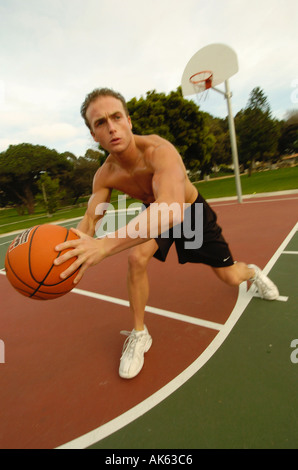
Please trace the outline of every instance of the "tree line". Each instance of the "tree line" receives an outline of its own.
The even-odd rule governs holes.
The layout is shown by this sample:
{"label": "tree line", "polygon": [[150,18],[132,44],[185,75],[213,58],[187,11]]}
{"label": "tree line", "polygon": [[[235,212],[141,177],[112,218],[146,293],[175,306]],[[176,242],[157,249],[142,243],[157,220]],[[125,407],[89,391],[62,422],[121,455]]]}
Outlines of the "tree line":
{"label": "tree line", "polygon": [[[44,146],[23,143],[18,145],[12,145],[5,151],[0,154],[0,207],[13,206],[21,213],[33,213],[37,202],[43,204],[49,213],[55,212],[60,205],[75,205],[81,196],[91,194],[93,175],[106,158],[106,152],[99,146],[98,150],[87,149],[85,155],[78,158],[70,152],[59,153]],[[228,167],[232,161],[228,123],[228,119],[220,119],[201,111],[194,101],[183,99],[181,87],[167,94],[149,90],[145,96],[138,99],[134,98],[127,103],[135,134],[143,135],[155,133],[167,139],[174,144],[180,153],[192,178],[202,178],[215,167]],[[245,168],[252,169],[256,161],[276,161],[284,154],[298,153],[298,113],[291,112],[283,122],[273,118],[268,100],[261,88],[257,87],[251,91],[246,107],[235,116],[235,122],[239,159],[239,163]]]}

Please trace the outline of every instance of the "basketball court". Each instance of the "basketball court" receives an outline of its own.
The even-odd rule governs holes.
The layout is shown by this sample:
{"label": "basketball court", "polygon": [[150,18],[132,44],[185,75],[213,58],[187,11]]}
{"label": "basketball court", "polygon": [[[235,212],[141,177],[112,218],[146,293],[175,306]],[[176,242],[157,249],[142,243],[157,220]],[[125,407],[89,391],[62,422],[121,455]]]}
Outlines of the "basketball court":
{"label": "basketball court", "polygon": [[[50,301],[33,300],[22,296],[11,287],[3,269],[6,250],[16,234],[0,236],[0,449],[161,449],[296,448],[298,441],[297,415],[298,405],[297,393],[298,365],[292,344],[298,344],[297,317],[298,191],[242,197],[238,171],[238,160],[228,78],[238,71],[237,57],[232,49],[222,45],[211,45],[195,54],[186,67],[182,79],[183,96],[207,91],[224,82],[228,109],[237,198],[210,201],[236,260],[259,265],[279,287],[280,296],[275,302],[263,301],[244,282],[239,289],[228,287],[217,279],[209,267],[195,264],[179,265],[173,247],[165,264],[153,259],[149,266],[150,295],[145,320],[154,343],[145,357],[145,364],[140,374],[132,380],[121,379],[118,374],[119,361],[125,338],[119,332],[132,328],[126,287],[127,253],[122,252],[89,269],[77,287],[67,295]],[[60,224],[67,227],[76,226],[78,222],[73,220]]]}
{"label": "basketball court", "polygon": [[[267,271],[280,290],[280,299],[271,303],[257,298],[242,285],[239,291],[222,284],[205,265],[179,265],[173,248],[165,264],[152,259],[149,271],[151,290],[146,316],[146,323],[153,338],[153,346],[146,355],[143,371],[133,380],[123,380],[117,374],[124,338],[119,331],[131,328],[126,289],[127,254],[123,252],[90,269],[76,289],[65,296],[51,301],[34,300],[23,297],[10,286],[2,269],[0,278],[0,337],[4,345],[5,361],[0,364],[0,448],[104,448],[108,449],[199,448],[252,448],[257,447],[292,448],[297,445],[298,433],[296,422],[298,365],[291,361],[291,343],[297,336],[297,259],[298,245],[297,222],[298,194],[277,195],[245,199],[243,203],[227,200],[212,203],[236,259],[256,263]],[[14,234],[0,238],[2,268],[7,247]]]}

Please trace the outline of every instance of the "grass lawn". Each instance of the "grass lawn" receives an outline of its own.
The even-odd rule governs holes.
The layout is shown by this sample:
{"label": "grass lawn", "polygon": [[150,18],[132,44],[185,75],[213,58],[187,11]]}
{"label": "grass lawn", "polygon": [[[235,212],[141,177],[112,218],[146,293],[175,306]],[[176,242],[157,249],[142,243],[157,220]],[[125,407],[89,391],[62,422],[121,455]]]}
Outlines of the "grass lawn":
{"label": "grass lawn", "polygon": [[[251,177],[247,175],[241,175],[241,181],[242,191],[243,195],[258,193],[270,192],[286,190],[298,189],[298,166],[291,168],[285,168],[274,170],[253,173]],[[195,183],[196,186],[205,199],[210,199],[222,197],[236,196],[237,195],[234,175],[233,177]]]}
{"label": "grass lawn", "polygon": [[[0,209],[0,234],[16,231],[47,223],[81,217],[83,216],[86,210],[87,203],[85,204],[80,204],[79,206],[70,208],[62,208],[49,217],[45,212],[44,209],[39,206],[35,207],[35,213],[30,215],[26,214],[22,215],[18,215],[17,211],[14,208]],[[111,205],[112,203],[111,209],[117,209],[118,205],[118,197],[119,192],[115,191],[112,196]],[[128,199],[122,200],[120,208],[123,208],[136,200]]]}
{"label": "grass lawn", "polygon": [[[243,195],[258,193],[270,192],[295,189],[298,189],[298,167],[286,168],[255,173],[250,177],[247,175],[241,175],[241,183]],[[0,234],[11,232],[31,227],[35,225],[53,222],[58,220],[69,219],[83,216],[87,206],[83,207],[65,208],[48,217],[41,208],[36,208],[35,215],[18,215],[15,209],[12,208],[0,210]],[[194,183],[205,199],[210,199],[223,197],[236,196],[236,189],[234,176],[232,177],[201,182]],[[114,207],[117,208],[117,197],[119,193],[116,191],[112,197]],[[134,200],[126,199],[126,205],[129,205]]]}

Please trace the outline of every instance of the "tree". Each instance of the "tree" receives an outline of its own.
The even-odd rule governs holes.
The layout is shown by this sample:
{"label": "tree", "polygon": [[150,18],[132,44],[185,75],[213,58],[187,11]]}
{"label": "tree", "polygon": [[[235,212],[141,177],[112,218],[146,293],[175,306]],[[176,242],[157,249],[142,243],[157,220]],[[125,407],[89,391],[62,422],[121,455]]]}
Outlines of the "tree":
{"label": "tree", "polygon": [[92,184],[95,173],[102,164],[106,158],[105,154],[101,151],[94,150],[89,148],[86,152],[84,157],[80,157],[75,159],[73,164],[73,168],[72,175],[68,184],[67,191],[68,199],[69,203],[71,198],[73,204],[77,204],[76,203],[80,196],[85,195],[89,195],[92,191]]}
{"label": "tree", "polygon": [[187,168],[193,172],[203,168],[211,158],[210,148],[214,145],[213,137],[206,133],[204,113],[200,112],[196,104],[192,101],[187,100],[183,98],[180,86],[177,90],[172,92],[168,95],[161,93],[157,93],[155,90],[147,92],[146,98],[141,97],[140,99],[133,98],[128,104],[129,111],[132,121],[134,133],[140,135],[153,134],[157,134],[171,142],[177,149],[182,157]]}
{"label": "tree", "polygon": [[279,127],[276,120],[272,119],[270,108],[267,98],[259,87],[255,87],[252,91],[247,105],[245,109],[240,111],[235,118],[235,122],[238,139],[239,155],[239,161],[245,165],[249,165],[250,175],[256,160],[262,161],[268,159],[272,159],[276,153],[279,133]]}
{"label": "tree", "polygon": [[38,182],[38,186],[42,194],[38,194],[35,201],[39,201],[45,208],[48,214],[49,215],[54,213],[58,209],[60,202],[64,196],[64,191],[61,191],[58,178],[52,179],[49,176],[45,171],[40,177]]}
{"label": "tree", "polygon": [[231,147],[228,120],[227,118],[225,119],[216,118],[206,113],[206,125],[207,123],[209,133],[213,134],[215,141],[213,148],[211,152],[211,159],[212,167],[219,166],[222,164],[230,164],[232,160]]}
{"label": "tree", "polygon": [[281,131],[281,135],[279,140],[278,147],[280,154],[292,154],[298,152],[298,111],[292,111],[288,113],[285,123],[284,121],[282,124]]}
{"label": "tree", "polygon": [[12,145],[4,152],[0,154],[0,181],[1,189],[5,196],[5,201],[14,205],[22,212],[26,208],[29,214],[34,213],[35,197],[39,191],[38,182],[42,173],[46,171],[50,177],[54,177],[58,175],[63,179],[65,175],[70,171],[72,165],[70,161],[54,150],[51,150],[44,146],[35,145],[25,143],[17,145]]}
{"label": "tree", "polygon": [[251,111],[255,110],[259,110],[265,114],[271,114],[270,107],[268,100],[263,91],[260,87],[255,87],[250,94],[246,109],[250,109]]}

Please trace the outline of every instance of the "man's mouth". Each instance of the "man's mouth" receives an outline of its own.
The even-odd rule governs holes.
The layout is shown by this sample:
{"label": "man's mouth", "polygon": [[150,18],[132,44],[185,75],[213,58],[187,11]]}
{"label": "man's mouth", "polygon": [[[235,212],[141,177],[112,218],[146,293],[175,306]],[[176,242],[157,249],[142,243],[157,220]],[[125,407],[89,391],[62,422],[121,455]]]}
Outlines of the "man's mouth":
{"label": "man's mouth", "polygon": [[116,144],[120,143],[121,139],[119,138],[114,138],[111,140],[111,144]]}

